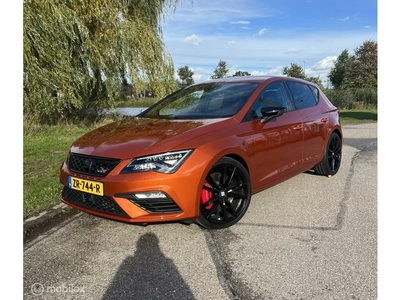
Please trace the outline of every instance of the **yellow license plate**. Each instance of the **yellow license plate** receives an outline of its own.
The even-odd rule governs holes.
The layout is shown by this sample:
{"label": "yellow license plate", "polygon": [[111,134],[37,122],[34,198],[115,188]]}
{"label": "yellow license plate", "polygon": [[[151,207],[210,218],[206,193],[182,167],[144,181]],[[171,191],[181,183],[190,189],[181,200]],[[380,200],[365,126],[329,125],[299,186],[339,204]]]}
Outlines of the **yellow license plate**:
{"label": "yellow license plate", "polygon": [[103,183],[99,182],[92,181],[84,179],[72,177],[73,176],[69,176],[68,179],[68,184],[69,188],[92,194],[103,196],[104,194]]}

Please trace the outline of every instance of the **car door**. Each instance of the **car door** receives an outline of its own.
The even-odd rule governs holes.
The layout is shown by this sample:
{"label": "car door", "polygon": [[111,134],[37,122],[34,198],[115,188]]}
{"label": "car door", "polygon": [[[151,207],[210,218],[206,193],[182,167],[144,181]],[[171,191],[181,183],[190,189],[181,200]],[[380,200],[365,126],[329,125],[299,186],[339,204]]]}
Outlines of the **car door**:
{"label": "car door", "polygon": [[324,136],[324,129],[327,124],[328,119],[322,115],[318,105],[319,90],[315,87],[304,83],[292,81],[287,81],[286,83],[293,102],[303,123],[304,140],[303,149],[303,157],[305,164],[313,166],[321,160],[321,155],[322,155],[325,143]]}
{"label": "car door", "polygon": [[[251,170],[253,170],[252,179],[255,191],[256,190],[270,186],[280,181],[298,170],[301,166],[302,154],[303,132],[301,117],[295,109],[288,96],[283,81],[270,83],[259,95],[248,112],[246,118],[250,123],[251,131],[246,139],[250,155]],[[276,117],[265,123],[260,121],[263,117],[261,110],[264,107],[283,107],[287,110],[281,116]]]}

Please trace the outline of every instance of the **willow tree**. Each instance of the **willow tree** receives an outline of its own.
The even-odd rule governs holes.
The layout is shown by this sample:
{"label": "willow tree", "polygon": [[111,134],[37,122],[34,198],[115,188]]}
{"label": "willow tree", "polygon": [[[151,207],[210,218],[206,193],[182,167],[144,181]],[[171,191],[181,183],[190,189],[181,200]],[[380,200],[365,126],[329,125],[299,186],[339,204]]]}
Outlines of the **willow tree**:
{"label": "willow tree", "polygon": [[92,107],[97,108],[112,107],[118,97],[121,84],[128,81],[136,91],[149,90],[160,97],[174,90],[174,75],[173,62],[162,41],[162,22],[165,15],[174,10],[179,0],[26,0],[24,4],[23,26],[24,34],[24,74],[24,114],[39,122],[51,122],[68,117],[83,108]]}

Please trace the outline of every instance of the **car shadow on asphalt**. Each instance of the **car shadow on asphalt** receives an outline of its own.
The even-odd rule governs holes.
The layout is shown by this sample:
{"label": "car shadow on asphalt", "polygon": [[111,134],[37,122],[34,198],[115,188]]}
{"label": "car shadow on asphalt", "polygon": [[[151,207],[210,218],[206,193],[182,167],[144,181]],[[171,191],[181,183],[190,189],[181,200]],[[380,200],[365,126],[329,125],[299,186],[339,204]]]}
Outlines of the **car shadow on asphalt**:
{"label": "car shadow on asphalt", "polygon": [[189,287],[181,276],[179,272],[171,259],[167,258],[162,252],[159,246],[159,241],[156,235],[152,233],[146,233],[137,240],[136,250],[133,256],[130,256],[123,261],[105,293],[102,298],[104,300],[121,299],[195,299],[195,298]]}

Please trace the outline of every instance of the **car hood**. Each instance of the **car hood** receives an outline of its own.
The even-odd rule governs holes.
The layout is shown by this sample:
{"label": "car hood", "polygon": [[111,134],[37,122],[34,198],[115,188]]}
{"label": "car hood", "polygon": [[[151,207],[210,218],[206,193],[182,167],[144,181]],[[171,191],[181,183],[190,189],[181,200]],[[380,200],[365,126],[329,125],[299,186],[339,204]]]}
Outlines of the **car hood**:
{"label": "car hood", "polygon": [[183,143],[207,133],[213,131],[227,121],[227,119],[187,120],[169,120],[161,119],[131,118],[112,123],[98,128],[86,134],[74,142],[71,148],[71,152],[88,155],[124,159],[126,159],[148,154],[165,152],[174,149]]}

